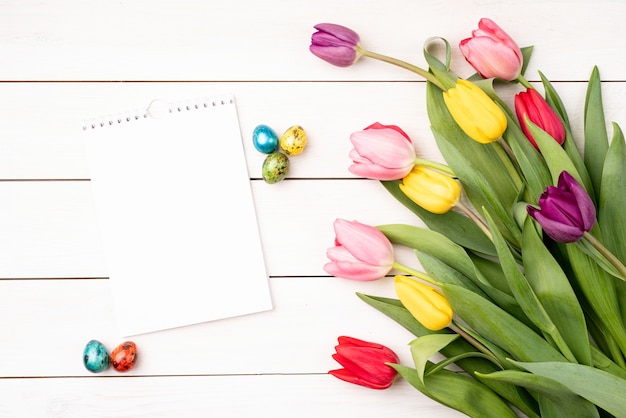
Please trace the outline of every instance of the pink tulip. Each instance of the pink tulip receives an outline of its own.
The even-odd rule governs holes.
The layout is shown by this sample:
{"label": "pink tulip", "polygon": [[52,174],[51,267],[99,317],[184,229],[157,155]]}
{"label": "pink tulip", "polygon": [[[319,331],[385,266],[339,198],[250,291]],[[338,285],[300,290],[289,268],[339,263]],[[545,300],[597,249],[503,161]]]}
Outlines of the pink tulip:
{"label": "pink tulip", "polygon": [[324,265],[324,270],[334,276],[353,280],[370,281],[384,277],[392,268],[394,260],[393,246],[386,236],[379,230],[374,227],[357,222],[340,219],[335,219],[334,228],[336,236],[335,246],[328,249],[326,254],[331,261]]}
{"label": "pink tulip", "polygon": [[525,116],[533,123],[549,134],[560,144],[564,142],[566,134],[563,124],[561,120],[556,113],[539,93],[535,89],[529,88],[525,92],[521,92],[516,95],[514,100],[516,113],[522,129],[529,140],[537,149],[538,147],[527,126],[524,118]]}
{"label": "pink tulip", "polygon": [[371,179],[382,180],[395,180],[403,178],[410,172],[414,165],[416,156],[413,144],[408,135],[397,126],[375,123],[361,131],[355,132],[349,137],[354,147],[349,154],[354,163],[348,169],[353,174]]}
{"label": "pink tulip", "polygon": [[498,78],[509,81],[516,79],[520,75],[523,62],[523,56],[521,50],[515,41],[493,21],[487,18],[483,18],[479,21],[478,28],[472,32],[472,37],[462,40],[459,46],[462,53],[466,59],[479,74],[484,78]]}
{"label": "pink tulip", "polygon": [[369,342],[346,336],[342,336],[338,338],[339,344],[335,347],[336,353],[332,357],[345,368],[329,371],[330,374],[342,380],[359,385],[374,389],[386,389],[392,385],[398,372],[386,363],[395,364],[399,364],[399,357],[390,349],[380,344]]}

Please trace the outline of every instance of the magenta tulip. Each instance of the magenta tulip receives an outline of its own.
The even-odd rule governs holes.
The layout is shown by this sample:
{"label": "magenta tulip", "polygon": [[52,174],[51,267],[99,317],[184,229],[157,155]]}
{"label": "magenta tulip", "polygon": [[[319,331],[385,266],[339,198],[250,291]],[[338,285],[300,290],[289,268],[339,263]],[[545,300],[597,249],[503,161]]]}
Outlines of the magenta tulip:
{"label": "magenta tulip", "polygon": [[346,67],[351,65],[359,59],[360,55],[358,52],[358,46],[360,39],[358,34],[350,29],[340,25],[328,23],[322,23],[314,26],[317,31],[312,35],[311,40],[310,51],[318,57],[334,65],[341,67]]}
{"label": "magenta tulip", "polygon": [[394,260],[393,246],[386,236],[379,230],[374,227],[357,222],[340,219],[336,219],[334,223],[335,239],[335,246],[328,249],[326,254],[331,261],[324,265],[324,270],[334,276],[354,280],[369,281],[384,277],[392,268]]}
{"label": "magenta tulip", "polygon": [[397,126],[376,123],[361,131],[355,132],[349,137],[354,147],[350,152],[350,157],[354,163],[349,167],[349,171],[353,174],[371,179],[382,180],[398,180],[410,173],[414,165],[416,156],[413,144],[408,135]]}
{"label": "magenta tulip", "polygon": [[538,202],[540,209],[527,205],[527,211],[541,226],[547,235],[556,241],[565,243],[577,241],[582,238],[585,232],[589,232],[596,223],[596,210],[591,199],[583,187],[567,172],[562,171],[559,177],[557,187],[549,186],[540,197]]}
{"label": "magenta tulip", "polygon": [[516,95],[514,100],[516,113],[521,126],[526,136],[533,145],[538,149],[536,142],[529,130],[525,120],[525,116],[533,123],[539,127],[551,136],[560,144],[564,142],[566,134],[563,124],[561,120],[556,113],[539,93],[534,88],[528,88],[525,92],[521,92]]}
{"label": "magenta tulip", "polygon": [[335,348],[337,353],[332,356],[344,368],[329,371],[330,374],[342,380],[359,385],[374,389],[385,389],[391,386],[397,374],[396,370],[386,363],[399,364],[399,357],[390,349],[382,345],[361,340],[350,337],[343,336],[338,338],[339,343]]}
{"label": "magenta tulip", "polygon": [[472,32],[472,37],[462,40],[459,45],[461,51],[466,59],[479,74],[484,78],[498,78],[509,81],[516,79],[521,73],[523,61],[523,56],[521,50],[515,41],[493,21],[487,18],[483,18],[479,21],[478,28]]}

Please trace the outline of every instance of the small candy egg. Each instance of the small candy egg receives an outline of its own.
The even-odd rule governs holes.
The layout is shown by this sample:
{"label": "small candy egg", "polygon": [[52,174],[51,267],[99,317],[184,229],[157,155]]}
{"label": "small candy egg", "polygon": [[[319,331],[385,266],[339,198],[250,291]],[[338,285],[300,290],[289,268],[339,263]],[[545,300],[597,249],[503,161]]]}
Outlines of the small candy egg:
{"label": "small candy egg", "polygon": [[104,371],[109,367],[109,355],[104,345],[100,342],[96,340],[92,340],[87,343],[83,353],[83,359],[84,365],[89,372],[98,373]]}
{"label": "small candy egg", "polygon": [[262,168],[262,175],[266,183],[272,184],[283,180],[288,173],[290,164],[287,156],[280,152],[274,152],[269,154],[264,161]]}
{"label": "small candy egg", "polygon": [[265,125],[258,125],[254,130],[252,134],[253,143],[255,147],[258,151],[262,153],[269,154],[273,152],[277,149],[279,142],[278,136],[269,126]]}
{"label": "small candy egg", "polygon": [[136,344],[131,341],[126,341],[116,347],[111,353],[110,358],[110,362],[113,368],[118,371],[123,372],[131,370],[135,365],[137,355],[137,351]]}
{"label": "small candy egg", "polygon": [[295,125],[284,132],[280,139],[280,146],[285,153],[289,156],[294,156],[300,154],[304,149],[307,143],[307,134],[301,126]]}

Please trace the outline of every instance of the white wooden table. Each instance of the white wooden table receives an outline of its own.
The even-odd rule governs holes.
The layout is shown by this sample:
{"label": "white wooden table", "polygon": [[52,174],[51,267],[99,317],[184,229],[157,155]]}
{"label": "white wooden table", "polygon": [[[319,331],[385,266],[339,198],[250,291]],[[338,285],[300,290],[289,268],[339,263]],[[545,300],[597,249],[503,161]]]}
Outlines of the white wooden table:
{"label": "white wooden table", "polygon": [[[316,417],[327,416],[374,417],[456,417],[461,415],[428,399],[402,380],[386,391],[375,391],[341,382],[326,373],[338,365],[330,358],[339,334],[383,343],[396,351],[404,364],[411,364],[407,345],[413,336],[354,296],[355,291],[394,297],[389,280],[361,284],[329,277],[322,269],[326,248],[333,245],[332,221],[337,217],[372,224],[420,222],[385,192],[377,182],[356,178],[348,172],[349,134],[376,121],[399,125],[416,140],[420,154],[438,160],[425,111],[425,82],[408,72],[366,59],[349,69],[338,69],[318,59],[307,51],[314,24],[324,22],[340,23],[358,31],[367,48],[424,66],[422,43],[430,36],[445,36],[455,47],[452,66],[462,77],[473,74],[456,49],[457,42],[468,36],[481,17],[491,17],[523,46],[536,45],[526,76],[537,83],[539,69],[552,80],[565,102],[577,134],[581,131],[586,82],[594,64],[599,66],[603,81],[607,122],[626,123],[626,3],[612,0],[524,1],[453,0],[318,1],[106,0],[0,0],[0,357],[0,417]],[[83,119],[159,99],[196,97],[225,91],[235,94],[274,306],[272,311],[134,337],[142,356],[136,368],[124,376],[111,370],[94,376],[83,367],[81,353],[87,341],[95,337],[111,348],[122,341],[115,331],[107,278],[91,196],[88,168],[81,143],[71,133]],[[254,149],[249,134],[261,122],[281,131],[294,124],[303,125],[310,136],[306,152],[294,158],[288,179],[272,186],[261,180],[262,155]],[[415,266],[412,256],[400,253]]]}

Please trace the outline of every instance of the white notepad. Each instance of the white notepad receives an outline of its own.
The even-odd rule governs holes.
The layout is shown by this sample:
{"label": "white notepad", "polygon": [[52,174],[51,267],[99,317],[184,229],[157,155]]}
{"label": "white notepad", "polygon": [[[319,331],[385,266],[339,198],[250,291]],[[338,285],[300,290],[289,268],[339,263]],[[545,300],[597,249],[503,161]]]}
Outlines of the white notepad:
{"label": "white notepad", "polygon": [[229,96],[174,103],[155,101],[140,110],[85,122],[83,131],[91,176],[91,181],[120,335],[129,336],[263,311],[272,309],[269,287],[234,98]]}

